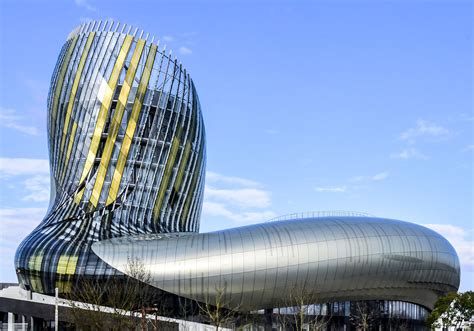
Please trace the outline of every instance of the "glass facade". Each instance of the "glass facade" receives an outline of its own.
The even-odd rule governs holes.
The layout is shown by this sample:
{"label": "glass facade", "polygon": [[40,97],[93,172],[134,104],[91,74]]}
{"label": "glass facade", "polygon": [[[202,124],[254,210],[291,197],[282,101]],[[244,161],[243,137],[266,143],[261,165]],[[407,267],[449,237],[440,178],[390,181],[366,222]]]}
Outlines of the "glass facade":
{"label": "glass facade", "polygon": [[21,285],[51,295],[58,286],[61,292],[68,292],[78,277],[107,277],[117,273],[89,250],[93,242],[113,237],[145,233],[198,232],[205,171],[205,134],[200,105],[194,85],[185,68],[156,44],[128,26],[110,23],[91,22],[81,26],[72,33],[62,48],[52,77],[48,99],[48,126],[52,189],[50,208],[42,222],[21,244],[16,252],[15,265]]}
{"label": "glass facade", "polygon": [[[311,325],[316,325],[320,326],[320,330],[348,331],[360,329],[360,311],[357,307],[364,306],[368,308],[365,314],[365,320],[367,329],[371,330],[388,331],[409,330],[418,331],[428,331],[429,329],[425,321],[430,312],[426,308],[413,303],[398,301],[375,300],[373,301],[343,301],[317,304],[313,304],[301,307],[294,307],[276,308],[272,310],[273,329],[278,330],[296,330],[295,318],[300,312],[304,312],[304,318],[305,324],[303,329],[308,330],[312,330]],[[244,330],[265,330],[261,326],[255,325]],[[262,310],[256,312],[261,315],[266,313]],[[319,324],[314,322],[320,320]]]}

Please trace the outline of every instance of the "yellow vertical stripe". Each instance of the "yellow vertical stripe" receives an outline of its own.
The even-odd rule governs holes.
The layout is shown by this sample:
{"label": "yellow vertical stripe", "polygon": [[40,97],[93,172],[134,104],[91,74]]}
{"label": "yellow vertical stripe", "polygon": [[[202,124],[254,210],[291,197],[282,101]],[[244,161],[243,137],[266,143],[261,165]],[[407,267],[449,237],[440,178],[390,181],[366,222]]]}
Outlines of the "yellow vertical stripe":
{"label": "yellow vertical stripe", "polygon": [[180,142],[178,138],[179,136],[179,132],[173,139],[167,162],[165,168],[162,178],[160,186],[155,203],[153,211],[153,217],[155,220],[158,219],[165,193],[169,183],[172,171],[175,161],[179,147]]}
{"label": "yellow vertical stripe", "polygon": [[[74,80],[72,87],[65,117],[65,120],[63,128],[63,133],[60,146],[60,152],[59,156],[63,154],[64,145],[67,138],[68,129],[76,94],[79,84],[82,73],[89,51],[95,36],[95,32],[91,32],[88,37],[86,44],[82,53],[80,61],[77,68]],[[64,167],[64,164],[61,165]]]}
{"label": "yellow vertical stripe", "polygon": [[30,275],[31,289],[33,292],[37,292],[41,293],[43,290],[41,278],[36,275]]}
{"label": "yellow vertical stripe", "polygon": [[[98,116],[87,156],[82,173],[79,183],[82,183],[88,174],[94,162],[100,141],[101,135],[104,128],[108,113],[109,108],[112,101],[113,96],[122,68],[130,47],[133,37],[127,34],[123,43],[107,85],[107,89],[104,94],[101,107]],[[73,201],[78,202],[82,199],[82,197],[84,190],[80,190]]]}
{"label": "yellow vertical stripe", "polygon": [[77,128],[77,122],[75,121],[74,120],[72,129],[71,134],[71,138],[69,141],[66,156],[66,160],[65,165],[67,168],[67,164],[70,157],[71,151],[73,144],[75,136],[75,135]]}
{"label": "yellow vertical stripe", "polygon": [[201,150],[198,158],[197,163],[195,166],[195,173],[193,174],[193,178],[190,186],[189,187],[188,194],[184,205],[182,214],[181,221],[182,226],[184,226],[187,222],[188,215],[190,206],[193,199],[194,192],[196,188],[197,182],[197,180],[200,176],[202,161],[202,150]]}
{"label": "yellow vertical stripe", "polygon": [[114,116],[111,122],[110,128],[101,159],[96,179],[90,199],[93,206],[97,206],[99,200],[114,147],[117,135],[119,131],[129,95],[141,56],[145,43],[144,39],[140,39],[137,43],[122,87],[120,93],[115,111]]}
{"label": "yellow vertical stripe", "polygon": [[186,144],[183,156],[181,161],[180,164],[174,187],[177,192],[179,192],[182,181],[184,176],[184,172],[186,168],[188,158],[189,158],[191,147],[190,139],[189,138]]}
{"label": "yellow vertical stripe", "polygon": [[[195,162],[191,182],[188,188],[188,192],[184,202],[184,206],[181,215],[181,226],[184,227],[188,223],[187,220],[188,215],[190,206],[194,193],[196,185],[198,176],[199,177],[201,165],[203,154],[202,149],[203,147],[202,144],[199,150],[198,158]],[[198,124],[197,121],[197,107],[196,102],[193,102],[193,111],[191,115],[192,116],[190,126],[191,124],[191,131],[189,134],[190,138],[187,140],[190,142],[194,141]]]}
{"label": "yellow vertical stripe", "polygon": [[43,258],[43,253],[39,253],[41,254],[31,256],[29,260],[29,268],[32,270],[41,271],[41,267]]}
{"label": "yellow vertical stripe", "polygon": [[67,169],[68,169],[68,163],[72,149],[74,141],[75,141],[75,136],[77,128],[77,122],[75,121],[73,121],[72,131],[71,132],[69,140],[68,145],[66,152],[66,159],[63,165],[60,182],[61,180],[61,183],[63,179]]}
{"label": "yellow vertical stripe", "polygon": [[77,264],[78,258],[77,256],[61,255],[58,261],[57,268],[57,272],[58,274],[69,275],[73,275],[75,272]]}
{"label": "yellow vertical stripe", "polygon": [[57,280],[55,284],[58,289],[60,293],[64,294],[66,293],[70,293],[72,289],[72,285],[71,281],[65,280],[67,281],[61,280]]}
{"label": "yellow vertical stripe", "polygon": [[77,205],[80,202],[84,193],[85,188],[83,187],[82,189],[77,192],[74,198],[74,201]]}
{"label": "yellow vertical stripe", "polygon": [[149,81],[155,58],[157,50],[157,45],[151,45],[150,50],[140,82],[127,126],[126,131],[121,147],[116,167],[113,176],[107,200],[107,205],[114,202],[116,200],[123,172],[137,124],[143,101]]}
{"label": "yellow vertical stripe", "polygon": [[66,71],[69,65],[70,59],[78,39],[77,34],[71,42],[68,49],[63,61],[59,75],[57,79],[57,83],[55,88],[55,92],[53,101],[51,119],[51,125],[50,129],[51,131],[51,135],[53,135],[55,131],[55,123],[58,105],[59,99],[61,92],[62,87],[63,89],[63,82]]}

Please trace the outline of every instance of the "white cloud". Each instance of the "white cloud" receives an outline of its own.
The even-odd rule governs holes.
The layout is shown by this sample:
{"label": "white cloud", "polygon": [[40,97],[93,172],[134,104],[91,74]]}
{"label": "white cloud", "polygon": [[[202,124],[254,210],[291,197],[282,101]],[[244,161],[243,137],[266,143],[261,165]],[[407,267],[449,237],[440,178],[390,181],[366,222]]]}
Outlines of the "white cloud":
{"label": "white cloud", "polygon": [[390,154],[390,158],[395,159],[426,159],[426,156],[421,153],[414,148],[406,148],[401,151],[397,153],[394,153]]}
{"label": "white cloud", "polygon": [[437,232],[447,239],[452,245],[455,249],[460,259],[460,264],[468,270],[474,271],[474,229],[467,230],[458,226],[447,224],[422,224],[425,226]]}
{"label": "white cloud", "polygon": [[239,223],[254,223],[269,220],[277,216],[274,212],[269,210],[261,211],[243,211],[237,212],[229,210],[225,205],[221,203],[205,201],[203,204],[203,213],[207,215],[213,216],[224,217]]}
{"label": "white cloud", "polygon": [[187,55],[192,54],[192,50],[187,47],[183,46],[181,46],[178,50],[180,54],[185,55]]}
{"label": "white cloud", "polygon": [[371,177],[371,180],[374,181],[380,181],[385,179],[388,178],[389,174],[389,172],[385,171],[387,172],[383,172],[375,175]]}
{"label": "white cloud", "polygon": [[212,185],[206,185],[204,194],[203,213],[210,216],[223,217],[239,223],[251,223],[270,219],[276,216],[274,212],[268,209],[271,204],[271,193],[261,188],[261,184],[255,181],[239,177],[221,175],[217,173],[208,171],[206,174],[206,181]]}
{"label": "white cloud", "polygon": [[474,151],[474,144],[472,144],[467,146],[461,151],[465,152],[470,151]]}
{"label": "white cloud", "polygon": [[314,189],[318,192],[332,192],[339,193],[346,192],[347,188],[346,186],[335,186],[333,187],[317,187]]}
{"label": "white cloud", "polygon": [[474,121],[474,116],[471,115],[473,114],[469,114],[463,113],[461,115],[461,119],[462,121],[466,121],[469,122]]}
{"label": "white cloud", "polygon": [[416,124],[415,128],[410,128],[400,134],[400,139],[408,141],[414,143],[415,138],[425,136],[437,137],[442,136],[446,136],[450,134],[449,130],[441,126],[434,123],[419,119]]}
{"label": "white cloud", "polygon": [[25,193],[21,200],[39,202],[45,201],[49,200],[50,188],[49,165],[48,160],[42,159],[10,158],[0,158],[0,179],[8,183],[9,178],[14,177],[15,183],[20,183]]}
{"label": "white cloud", "polygon": [[89,3],[87,0],[74,0],[75,4],[80,7],[83,7],[88,10],[93,11],[97,11],[97,9],[91,5]]}
{"label": "white cloud", "polygon": [[43,218],[46,212],[46,208],[18,208],[14,209],[0,209],[0,256],[2,257],[0,260],[0,276],[2,281],[16,281],[16,277],[13,266],[14,260],[13,262],[15,251],[21,242],[40,222]]}
{"label": "white cloud", "polygon": [[166,35],[162,37],[163,40],[167,42],[170,42],[174,40],[175,38],[172,36]]}
{"label": "white cloud", "polygon": [[360,182],[366,179],[366,176],[356,176],[350,179],[352,180],[350,181],[355,182]]}
{"label": "white cloud", "polygon": [[38,135],[39,131],[36,127],[25,125],[21,123],[22,117],[18,115],[16,111],[12,109],[0,108],[0,126],[16,130],[29,135]]}
{"label": "white cloud", "polygon": [[356,176],[350,179],[350,181],[355,182],[363,182],[380,181],[384,180],[389,177],[389,173],[388,171],[384,171],[384,172],[379,173],[372,176]]}
{"label": "white cloud", "polygon": [[221,201],[240,207],[245,208],[265,208],[269,206],[271,201],[269,192],[260,189],[254,188],[244,188],[224,189],[211,187],[206,185],[205,190],[205,197],[209,199]]}
{"label": "white cloud", "polygon": [[237,185],[247,187],[259,187],[261,186],[258,182],[240,177],[226,176],[214,172],[208,171],[206,173],[206,181],[212,183],[226,184],[233,185]]}
{"label": "white cloud", "polygon": [[[346,185],[341,185],[327,186],[315,187],[314,190],[318,192],[341,193],[358,190],[364,187],[367,187],[369,183],[383,181],[389,177],[389,171],[384,171],[374,175],[366,176],[356,176],[349,179],[349,183]],[[356,182],[360,185],[355,185]]]}
{"label": "white cloud", "polygon": [[0,227],[0,236],[6,236],[7,233],[12,235],[7,237],[20,237],[20,240],[25,237],[40,223],[44,216],[46,212],[46,208],[8,208],[6,209],[0,209],[0,220],[1,218]]}
{"label": "white cloud", "polygon": [[81,23],[88,23],[94,21],[94,19],[90,17],[80,17],[79,20]]}
{"label": "white cloud", "polygon": [[50,177],[46,175],[36,175],[36,176],[26,179],[23,183],[25,189],[31,193],[21,199],[27,201],[33,201],[37,202],[44,201],[48,201],[50,192]]}
{"label": "white cloud", "polygon": [[0,158],[0,177],[10,176],[15,175],[21,175],[44,174],[49,174],[49,164],[48,160],[44,159],[13,158]]}

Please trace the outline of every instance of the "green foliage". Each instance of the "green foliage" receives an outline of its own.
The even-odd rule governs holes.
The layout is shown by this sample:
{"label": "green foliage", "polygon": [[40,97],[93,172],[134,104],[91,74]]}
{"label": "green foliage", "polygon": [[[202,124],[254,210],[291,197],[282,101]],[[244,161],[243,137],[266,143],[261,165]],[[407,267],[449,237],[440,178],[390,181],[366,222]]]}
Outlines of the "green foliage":
{"label": "green foliage", "polygon": [[474,318],[474,292],[470,291],[463,293],[458,293],[452,292],[438,299],[433,310],[427,319],[427,323],[431,328],[440,327],[448,327],[452,326],[456,328],[460,327],[464,321],[466,322]]}
{"label": "green foliage", "polygon": [[474,318],[474,291],[468,291],[463,293],[458,294],[456,301],[454,301],[453,307],[457,314],[456,321],[459,326],[462,322],[466,322]]}

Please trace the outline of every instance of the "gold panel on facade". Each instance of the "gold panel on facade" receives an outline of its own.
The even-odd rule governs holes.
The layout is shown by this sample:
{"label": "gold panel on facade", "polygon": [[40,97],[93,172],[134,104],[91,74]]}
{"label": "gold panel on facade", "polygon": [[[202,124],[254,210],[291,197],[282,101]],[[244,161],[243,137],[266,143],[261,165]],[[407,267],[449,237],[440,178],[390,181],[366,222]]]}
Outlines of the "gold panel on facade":
{"label": "gold panel on facade", "polygon": [[137,43],[122,87],[119,96],[118,101],[110,127],[103,154],[102,155],[98,172],[90,200],[93,206],[97,206],[99,201],[104,182],[112,154],[125,110],[127,102],[133,82],[145,43],[141,38]]}
{"label": "gold panel on facade", "polygon": [[[112,100],[114,92],[116,88],[120,73],[123,67],[127,55],[133,40],[133,36],[127,35],[125,38],[111,74],[110,78],[107,85],[108,85],[103,98],[102,103],[96,122],[94,131],[85,163],[83,169],[81,177],[79,182],[82,183],[85,179],[91,169],[95,159],[103,130],[107,119],[108,113]],[[78,191],[77,197],[75,197],[75,201],[81,201],[84,190]]]}
{"label": "gold panel on facade", "polygon": [[112,179],[108,196],[106,203],[108,205],[112,203],[116,200],[120,184],[133,137],[135,132],[143,101],[149,81],[154,61],[156,56],[157,48],[154,44],[150,48],[150,49],[138,88],[130,117],[127,126],[119,154],[116,167]]}

